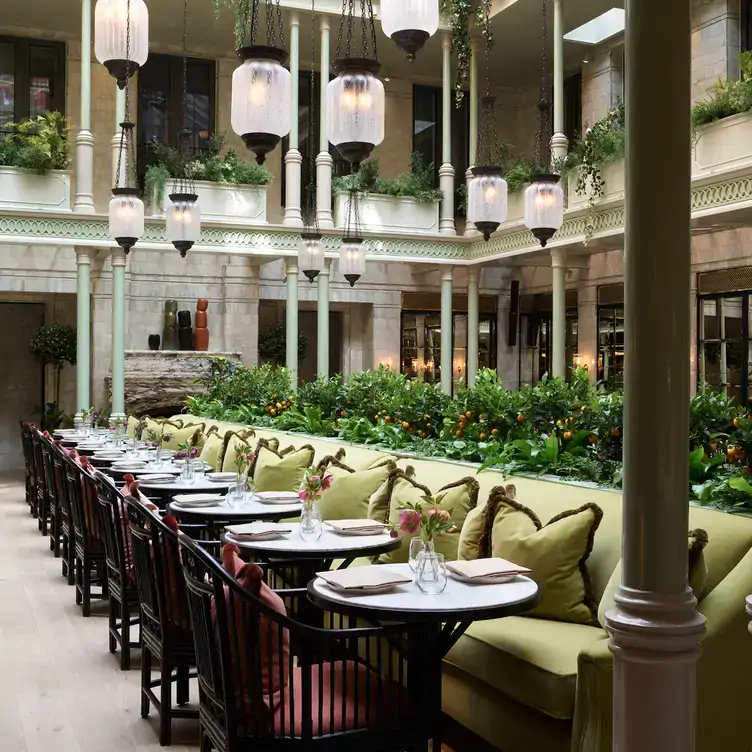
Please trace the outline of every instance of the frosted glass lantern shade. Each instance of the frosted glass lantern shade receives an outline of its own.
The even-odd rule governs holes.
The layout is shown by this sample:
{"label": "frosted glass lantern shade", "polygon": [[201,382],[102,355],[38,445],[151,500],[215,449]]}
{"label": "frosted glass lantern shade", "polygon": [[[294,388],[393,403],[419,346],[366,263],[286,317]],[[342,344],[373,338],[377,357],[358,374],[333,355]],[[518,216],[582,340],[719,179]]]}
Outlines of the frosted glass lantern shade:
{"label": "frosted glass lantern shade", "polygon": [[237,51],[243,63],[234,71],[232,79],[231,122],[233,130],[242,138],[248,149],[254,153],[258,164],[263,164],[268,153],[274,150],[284,136],[289,134],[291,127],[292,93],[291,74],[283,65],[287,60],[287,54],[282,50],[273,47],[251,46]]}
{"label": "frosted glass lantern shade", "polygon": [[365,253],[362,238],[343,238],[340,249],[339,262],[340,271],[345,279],[349,282],[352,288],[357,281],[365,272]]}
{"label": "frosted glass lantern shade", "polygon": [[323,241],[321,235],[314,233],[303,233],[298,253],[298,264],[299,268],[308,279],[312,283],[323,269],[325,261]]}
{"label": "frosted glass lantern shade", "polygon": [[166,222],[167,238],[181,254],[184,258],[188,250],[200,239],[201,229],[201,214],[197,194],[170,194],[170,203],[166,210]]}
{"label": "frosted glass lantern shade", "polygon": [[497,167],[477,167],[472,169],[473,175],[468,187],[468,218],[483,235],[485,241],[489,240],[490,236],[507,218],[508,196],[508,187],[506,182],[501,176],[501,170]]}
{"label": "frosted glass lantern shade", "polygon": [[384,34],[392,39],[397,45],[399,49],[405,52],[409,61],[413,61],[417,52],[421,49],[429,38],[438,31],[439,21],[439,0],[381,0],[380,11],[380,17]]}
{"label": "frosted glass lantern shade", "polygon": [[524,211],[524,222],[544,248],[548,241],[563,224],[564,206],[564,197],[562,187],[558,184],[559,176],[547,174],[533,177],[533,183],[525,190]]}
{"label": "frosted glass lantern shade", "polygon": [[327,135],[330,142],[337,147],[343,158],[350,162],[355,170],[360,164],[384,138],[385,122],[385,91],[382,83],[376,76],[380,66],[376,61],[347,59],[334,63],[339,75],[327,85],[327,106],[328,110]]}
{"label": "frosted glass lantern shade", "polygon": [[113,196],[109,205],[109,234],[127,253],[144,233],[144,205],[136,190],[131,188],[116,188],[112,190]]}
{"label": "frosted glass lantern shade", "polygon": [[[95,36],[95,55],[97,59],[117,81],[120,88],[124,87],[126,78],[132,76],[139,67],[143,66],[148,57],[149,39],[149,19],[148,8],[143,0],[125,0],[97,0],[95,8],[94,28]],[[130,21],[130,47],[128,48],[128,21]]]}

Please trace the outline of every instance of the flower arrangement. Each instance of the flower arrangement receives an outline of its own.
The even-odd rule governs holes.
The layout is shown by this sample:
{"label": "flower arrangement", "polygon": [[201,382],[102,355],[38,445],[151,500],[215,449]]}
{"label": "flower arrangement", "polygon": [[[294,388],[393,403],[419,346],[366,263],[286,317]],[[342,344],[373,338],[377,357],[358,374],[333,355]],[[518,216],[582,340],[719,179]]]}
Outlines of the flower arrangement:
{"label": "flower arrangement", "polygon": [[144,438],[144,434],[147,428],[147,423],[145,419],[141,419],[137,424],[134,430],[134,436],[138,442]]}
{"label": "flower arrangement", "polygon": [[94,407],[89,407],[81,410],[81,416],[83,422],[91,421],[94,413]]}
{"label": "flower arrangement", "polygon": [[189,440],[179,445],[179,449],[174,458],[183,460],[190,459],[195,459],[199,456],[200,452],[199,448],[196,446]]}
{"label": "flower arrangement", "polygon": [[168,443],[172,441],[173,437],[173,434],[168,432],[164,432],[161,438],[161,444],[163,445]]}
{"label": "flower arrangement", "polygon": [[162,445],[154,429],[149,429],[145,431],[146,437],[145,439],[148,445],[153,448],[158,448]]}
{"label": "flower arrangement", "polygon": [[94,414],[101,415],[101,421],[103,421],[99,424],[104,426],[108,425],[111,430],[119,431],[127,426],[127,420],[122,417],[114,417],[107,421],[104,417],[104,411],[102,411]]}
{"label": "flower arrangement", "polygon": [[320,500],[324,492],[331,487],[334,479],[331,474],[323,475],[318,471],[310,467],[306,472],[298,492],[298,498],[303,501],[305,509],[311,509],[313,505],[316,501]]}
{"label": "flower arrangement", "polygon": [[235,455],[234,462],[238,479],[242,474],[247,474],[251,467],[255,458],[255,453],[248,445],[238,445],[235,449]]}
{"label": "flower arrangement", "polygon": [[440,509],[431,495],[425,495],[422,502],[401,502],[398,508],[400,512],[398,523],[391,526],[390,534],[394,539],[401,534],[411,536],[419,534],[421,539],[426,542],[433,542],[440,533],[451,533],[456,532],[457,528],[451,520],[451,510]]}

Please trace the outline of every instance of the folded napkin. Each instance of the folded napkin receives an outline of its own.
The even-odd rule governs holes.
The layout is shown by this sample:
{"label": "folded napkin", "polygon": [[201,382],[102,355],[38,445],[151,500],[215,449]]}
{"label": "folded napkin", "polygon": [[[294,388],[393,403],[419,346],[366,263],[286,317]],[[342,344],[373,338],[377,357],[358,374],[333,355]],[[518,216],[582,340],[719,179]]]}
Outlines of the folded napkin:
{"label": "folded napkin", "polygon": [[173,500],[171,504],[176,507],[189,509],[194,508],[214,507],[219,506],[221,499],[210,499],[182,500]]}
{"label": "folded napkin", "polygon": [[359,567],[316,573],[318,577],[338,589],[351,590],[364,590],[381,588],[387,585],[395,585],[412,582],[412,578],[390,570],[382,565],[375,565],[364,567]]}
{"label": "folded napkin", "polygon": [[384,531],[386,526],[382,523],[378,521],[367,519],[342,519],[340,520],[328,520],[326,524],[335,530],[346,532],[353,532],[372,531],[376,534]]}
{"label": "folded napkin", "polygon": [[245,540],[249,541],[266,538],[265,537],[289,534],[292,532],[292,528],[272,523],[255,522],[245,524],[226,526],[225,530],[232,535],[234,539],[242,541]]}
{"label": "folded napkin", "polygon": [[517,574],[526,574],[533,571],[525,567],[521,567],[511,562],[501,558],[486,558],[466,561],[455,561],[447,562],[446,565],[449,570],[461,576],[472,578],[484,578],[498,576],[507,576]]}
{"label": "folded napkin", "polygon": [[255,492],[254,494],[260,501],[271,501],[289,503],[295,503],[299,501],[299,498],[297,492],[276,491],[267,491],[265,492]]}

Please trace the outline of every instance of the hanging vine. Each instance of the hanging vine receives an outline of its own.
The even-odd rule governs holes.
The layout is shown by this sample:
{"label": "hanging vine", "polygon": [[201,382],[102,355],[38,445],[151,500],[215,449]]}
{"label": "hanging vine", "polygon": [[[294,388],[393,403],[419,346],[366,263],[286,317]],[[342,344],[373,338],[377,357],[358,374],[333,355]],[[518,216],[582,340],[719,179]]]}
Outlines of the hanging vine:
{"label": "hanging vine", "polygon": [[235,15],[235,24],[234,31],[236,48],[241,48],[244,44],[244,39],[247,22],[251,15],[251,11],[253,4],[253,0],[212,0],[212,5],[214,10],[215,16],[218,16],[222,8],[229,8],[233,10]]}

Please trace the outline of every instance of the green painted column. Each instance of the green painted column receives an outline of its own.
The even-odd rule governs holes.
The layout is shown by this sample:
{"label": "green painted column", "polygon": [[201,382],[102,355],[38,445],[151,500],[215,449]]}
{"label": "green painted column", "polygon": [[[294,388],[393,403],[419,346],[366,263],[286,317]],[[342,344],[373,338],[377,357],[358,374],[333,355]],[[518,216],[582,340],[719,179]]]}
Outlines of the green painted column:
{"label": "green painted column", "polygon": [[90,369],[91,365],[91,352],[90,348],[91,330],[90,275],[91,257],[91,251],[87,248],[76,248],[77,276],[77,356],[76,360],[77,378],[77,410],[75,418],[76,423],[81,422],[83,410],[88,409],[91,405],[90,387],[91,379]]}
{"label": "green painted column", "polygon": [[442,271],[441,286],[441,388],[444,393],[452,395],[453,360],[453,328],[452,305],[452,291],[453,271],[452,267],[444,267]]}
{"label": "green painted column", "polygon": [[77,213],[92,214],[96,212],[93,199],[94,139],[91,130],[91,29],[92,25],[91,8],[91,0],[81,0],[81,57],[80,80],[80,125],[75,138],[76,148],[76,190],[73,211]]}
{"label": "green painted column", "polygon": [[122,249],[118,248],[111,251],[112,279],[112,375],[111,380],[112,395],[111,418],[125,418],[124,405],[125,335],[125,268],[126,258]]}
{"label": "green painted column", "polygon": [[[469,78],[469,122],[468,149],[469,167],[465,174],[466,184],[468,188],[472,177],[472,168],[478,164],[478,153],[479,105],[479,85],[478,62],[482,55],[480,43],[474,39],[471,43],[471,52]],[[479,235],[474,223],[468,218],[466,222],[465,235]]]}
{"label": "green painted column", "polygon": [[[334,160],[329,152],[329,144],[327,126],[328,116],[327,89],[325,85],[320,85],[319,112],[319,152],[316,158],[317,188],[317,204],[316,208],[318,221],[321,228],[334,228],[332,210],[332,177]],[[330,22],[328,17],[322,13],[320,20],[320,60],[319,69],[322,81],[329,81],[331,59],[330,46]]]}
{"label": "green painted column", "polygon": [[302,227],[303,223],[301,210],[302,180],[302,155],[299,149],[299,78],[300,56],[300,20],[298,14],[293,12],[290,17],[290,50],[289,67],[291,75],[292,99],[291,125],[288,150],[285,156],[285,204],[283,224],[289,226]]}
{"label": "green painted column", "polygon": [[479,358],[479,271],[477,267],[468,267],[467,274],[467,384],[471,386],[475,384],[478,370]]}
{"label": "green painted column", "polygon": [[[687,490],[690,375],[691,175],[691,14],[688,0],[627,0],[626,43],[626,131],[625,364],[622,582],[616,594],[616,608],[606,614],[614,660],[613,751],[618,752],[691,752],[695,751],[696,667],[705,620],[696,610],[696,601],[687,581],[688,494]],[[652,428],[660,433],[660,441],[647,440]]]}
{"label": "green painted column", "polygon": [[299,335],[298,312],[298,268],[296,259],[286,260],[286,282],[287,286],[286,305],[286,366],[290,370],[293,390],[297,390],[298,378],[298,343]]}
{"label": "green painted column", "polygon": [[330,269],[331,261],[327,259],[323,268],[317,278],[318,291],[317,312],[317,372],[319,376],[329,377],[329,351],[330,301],[329,297],[330,285]]}
{"label": "green painted column", "polygon": [[440,213],[439,230],[441,234],[450,235],[456,235],[454,216],[454,187],[455,171],[451,163],[451,123],[453,87],[451,73],[451,36],[446,32],[442,39],[442,163],[439,169],[439,185],[443,193],[443,198],[440,205]]}
{"label": "green painted column", "polygon": [[551,140],[552,154],[553,159],[557,160],[565,157],[568,150],[568,139],[564,133],[565,122],[564,113],[564,55],[563,50],[564,38],[563,0],[553,0],[554,22],[554,50],[553,67],[554,71],[553,116],[553,135]]}
{"label": "green painted column", "polygon": [[552,354],[551,375],[555,377],[565,377],[567,369],[566,352],[566,253],[557,249],[551,251],[553,291],[552,318]]}

